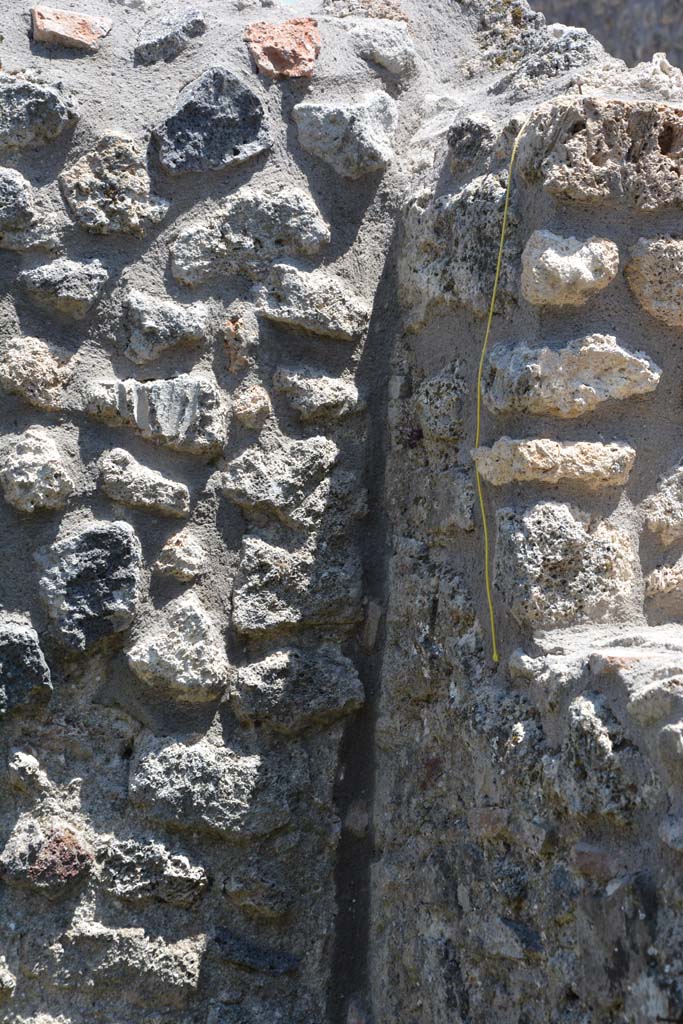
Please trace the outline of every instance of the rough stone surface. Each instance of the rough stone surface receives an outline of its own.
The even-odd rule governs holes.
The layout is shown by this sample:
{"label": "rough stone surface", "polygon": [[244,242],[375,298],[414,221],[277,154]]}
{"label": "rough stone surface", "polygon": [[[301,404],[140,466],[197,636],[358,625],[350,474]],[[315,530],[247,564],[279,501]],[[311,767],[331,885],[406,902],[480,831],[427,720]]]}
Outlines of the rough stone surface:
{"label": "rough stone surface", "polygon": [[37,304],[48,310],[78,320],[84,318],[101,295],[109,277],[107,270],[99,260],[82,263],[62,258],[32,270],[26,271],[19,275],[19,281]]}
{"label": "rough stone surface", "polygon": [[94,861],[93,852],[87,843],[71,825],[55,818],[42,825],[32,817],[26,815],[20,817],[0,856],[0,876],[6,882],[34,888],[53,898],[66,889],[82,883],[91,871]]}
{"label": "rough stone surface", "polygon": [[608,444],[593,442],[563,443],[546,438],[541,439],[519,440],[502,437],[491,447],[481,447],[473,451],[473,459],[482,478],[494,486],[502,486],[516,481],[555,484],[564,480],[573,481],[591,488],[611,486],[624,486],[627,482],[637,454],[629,445],[615,442]]}
{"label": "rough stone surface", "polygon": [[38,635],[27,621],[15,615],[4,613],[0,619],[0,717],[4,717],[16,708],[26,711],[43,705],[50,700],[52,689],[51,674],[40,645]]}
{"label": "rough stone surface", "polygon": [[63,131],[74,124],[77,119],[77,107],[71,95],[60,85],[47,84],[28,75],[0,72],[0,149],[21,149],[45,144],[58,138]]}
{"label": "rough stone surface", "polygon": [[357,388],[352,381],[344,378],[336,378],[286,367],[279,367],[273,377],[273,385],[276,391],[283,393],[287,396],[292,407],[304,422],[315,420],[336,420],[363,407]]}
{"label": "rough stone surface", "polygon": [[680,282],[683,271],[683,243],[670,237],[656,239],[641,238],[633,248],[625,270],[627,281],[638,303],[653,317],[671,327],[683,327],[683,287]]}
{"label": "rough stone surface", "polygon": [[417,56],[406,22],[367,17],[369,18],[347,18],[345,24],[362,57],[379,65],[397,77],[403,77],[412,73],[415,67]]}
{"label": "rough stone surface", "polygon": [[630,102],[622,99],[590,97],[565,97],[539,109],[524,133],[519,152],[519,166],[528,181],[540,183],[550,194],[559,198],[591,203],[618,202],[644,212],[680,205],[683,200],[683,186],[679,174],[683,158],[680,141],[683,136],[683,116],[679,110],[649,101]]}
{"label": "rough stone surface", "polygon": [[254,278],[264,277],[272,264],[286,254],[293,256],[314,256],[330,241],[330,231],[310,196],[297,189],[288,188],[271,195],[247,186],[231,196],[215,211],[182,231],[172,248],[171,268],[174,278],[183,284],[192,286],[218,276],[245,273]]}
{"label": "rough stone surface", "polygon": [[645,353],[630,351],[617,343],[613,336],[595,334],[571,341],[563,347],[532,347],[525,343],[494,347],[487,362],[483,382],[484,401],[491,412],[502,414],[517,412],[569,419],[585,415],[604,402],[643,396],[655,390],[661,377],[661,370]]}
{"label": "rough stone surface", "polygon": [[566,238],[545,230],[533,232],[522,253],[522,293],[525,299],[535,305],[546,306],[564,305],[575,306],[584,305],[596,293],[607,287],[617,274],[619,263],[619,248],[611,241],[594,237],[584,241],[573,237]]}
{"label": "rough stone surface", "polygon": [[282,774],[286,766],[277,756],[268,757],[257,753],[243,753],[226,745],[217,745],[205,737],[186,742],[143,736],[137,745],[131,767],[130,792],[133,803],[143,806],[151,819],[166,821],[177,828],[190,830],[205,829],[233,841],[267,835],[291,823],[290,799],[294,799],[296,783],[301,781],[301,770]]}
{"label": "rough stone surface", "polygon": [[0,248],[22,252],[36,249],[55,250],[59,244],[59,236],[53,215],[41,208],[30,184],[17,170],[9,168],[0,168]]}
{"label": "rough stone surface", "polygon": [[144,383],[133,380],[92,382],[88,387],[86,394],[86,408],[88,412],[111,423],[134,426],[147,439],[165,444],[174,449],[200,454],[211,454],[224,443],[227,429],[225,407],[220,393],[214,381],[207,377],[183,374],[169,380],[158,380]]}
{"label": "rough stone surface", "polygon": [[40,409],[54,410],[59,408],[62,400],[63,388],[67,375],[66,368],[46,342],[36,338],[17,336],[9,339],[0,349],[0,386],[8,393],[22,396],[26,401]]}
{"label": "rough stone surface", "polygon": [[204,34],[207,27],[202,11],[194,9],[188,9],[178,14],[160,20],[154,19],[145,26],[134,52],[136,61],[144,65],[151,65],[161,61],[170,62],[182,53],[190,45],[192,40]]}
{"label": "rough stone surface", "polygon": [[199,303],[188,306],[169,300],[158,298],[131,288],[124,297],[123,306],[124,329],[127,342],[125,354],[132,361],[139,364],[152,362],[168,349],[183,344],[201,343],[207,339],[207,310]]}
{"label": "rough stone surface", "polygon": [[191,581],[204,573],[207,568],[207,554],[199,539],[193,535],[190,528],[186,528],[170,537],[163,547],[155,564],[155,568],[159,573],[171,575],[182,581]]}
{"label": "rough stone surface", "polygon": [[157,620],[131,647],[127,655],[129,665],[138,678],[149,685],[163,689],[175,698],[190,701],[207,701],[220,696],[230,681],[230,671],[223,639],[208,612],[193,593],[187,593],[165,607]]}
{"label": "rough stone surface", "polygon": [[98,851],[98,861],[101,865],[103,882],[107,890],[119,899],[131,903],[141,903],[155,901],[187,909],[197,903],[209,886],[209,876],[202,866],[193,864],[184,854],[174,854],[161,844],[156,842],[143,843],[132,839],[119,840],[111,837]]}
{"label": "rough stone surface", "polygon": [[363,688],[352,662],[336,648],[328,645],[320,648],[313,656],[296,649],[284,649],[239,671],[231,700],[237,716],[240,720],[286,734],[298,733],[305,729],[327,724],[360,708],[364,701]]}
{"label": "rough stone surface", "polygon": [[99,461],[100,487],[113,501],[166,516],[184,517],[189,514],[190,498],[188,489],[184,484],[170,480],[157,471],[144,466],[125,450],[120,448],[116,448],[107,452]]}
{"label": "rough stone surface", "polygon": [[105,16],[92,16],[85,13],[39,5],[31,9],[33,40],[49,46],[59,46],[87,51],[93,53],[99,50],[102,40],[111,30],[113,24],[111,19]]}
{"label": "rough stone surface", "polygon": [[683,537],[683,467],[680,466],[659,481],[655,492],[643,501],[640,508],[645,526],[659,537],[663,544],[669,545]]}
{"label": "rough stone surface", "polygon": [[341,104],[304,101],[294,107],[292,114],[297,126],[300,144],[306,150],[331,166],[339,175],[353,180],[387,169],[393,158],[393,138],[396,130],[398,113],[395,101],[383,92],[371,92],[358,103]]}
{"label": "rough stone surface", "polygon": [[142,556],[139,541],[132,528],[125,522],[93,522],[61,537],[52,546],[37,553],[35,557],[43,571],[39,584],[39,592],[61,641],[69,648],[83,652],[100,640],[127,629],[132,623],[138,602]]}
{"label": "rough stone surface", "polygon": [[169,202],[153,195],[143,147],[130,136],[113,134],[102,137],[93,149],[61,173],[59,179],[64,200],[77,223],[86,230],[95,234],[126,234],[141,236],[152,226],[164,220],[168,211]]}
{"label": "rough stone surface", "polygon": [[246,380],[238,390],[234,392],[232,408],[233,415],[241,425],[249,429],[259,429],[272,414],[272,405],[270,397],[266,389],[261,385],[255,382]]}
{"label": "rough stone surface", "polygon": [[[403,215],[405,241],[398,256],[399,294],[412,329],[417,330],[442,308],[462,306],[483,317],[487,313],[492,293],[504,203],[506,180],[500,175],[488,175],[475,178],[460,189],[435,197],[428,188],[419,189],[406,203]],[[508,218],[507,247],[509,258],[503,264],[497,292],[499,308],[504,309],[516,297],[517,277],[514,267],[515,252],[520,251],[516,214],[513,206]]]}
{"label": "rough stone surface", "polygon": [[154,133],[160,164],[170,174],[190,172],[214,171],[235,166],[268,151],[271,145],[262,104],[254,92],[229,70],[221,67],[212,67],[181,91],[174,111]]}
{"label": "rough stone surface", "polygon": [[273,266],[266,286],[258,290],[259,310],[263,316],[274,322],[342,341],[352,341],[364,332],[368,325],[370,312],[366,302],[354,293],[342,278],[322,270],[305,271],[295,266],[282,263]]}
{"label": "rough stone surface", "polygon": [[321,48],[321,39],[316,20],[312,18],[293,18],[279,24],[264,22],[254,22],[248,26],[245,35],[250,54],[259,72],[270,78],[311,78],[315,72],[315,64]]}
{"label": "rough stone surface", "polygon": [[578,510],[560,502],[540,502],[523,511],[506,508],[498,510],[495,573],[495,585],[516,621],[535,627],[555,627],[616,618],[628,606],[629,590],[634,584],[633,553],[629,536],[605,521],[593,522]]}
{"label": "rough stone surface", "polygon": [[32,427],[9,442],[0,472],[0,482],[5,500],[21,512],[33,512],[38,510],[62,508],[74,492],[75,485],[67,463],[50,431],[42,427]]}

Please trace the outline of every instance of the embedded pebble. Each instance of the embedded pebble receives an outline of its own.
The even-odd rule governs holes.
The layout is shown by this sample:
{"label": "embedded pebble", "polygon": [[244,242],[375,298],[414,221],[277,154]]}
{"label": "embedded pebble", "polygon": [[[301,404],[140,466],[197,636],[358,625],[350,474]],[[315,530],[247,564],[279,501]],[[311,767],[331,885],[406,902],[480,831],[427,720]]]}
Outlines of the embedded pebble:
{"label": "embedded pebble", "polygon": [[134,55],[137,62],[144,65],[151,65],[160,61],[171,62],[187,48],[193,40],[206,32],[206,22],[202,12],[194,9],[188,9],[179,14],[161,19],[154,19],[147,24],[134,51]]}
{"label": "embedded pebble", "polygon": [[51,142],[58,138],[64,130],[72,126],[78,119],[77,106],[74,100],[60,84],[54,85],[45,83],[27,73],[10,74],[0,70],[0,149],[21,149]]}
{"label": "embedded pebble", "polygon": [[164,545],[154,566],[155,570],[160,573],[171,575],[184,582],[190,581],[201,575],[206,571],[208,560],[206,550],[198,539],[190,532],[189,528],[185,528],[168,539]]}
{"label": "embedded pebble", "polygon": [[259,429],[272,413],[272,404],[268,393],[263,386],[255,382],[246,382],[232,394],[232,408],[234,417],[245,427],[252,429]]}
{"label": "embedded pebble", "polygon": [[417,54],[406,23],[402,21],[393,21],[382,18],[359,18],[352,17],[345,19],[344,26],[348,31],[356,44],[359,53],[364,59],[374,62],[398,77],[408,76],[415,68]]}
{"label": "embedded pebble", "polygon": [[62,508],[76,489],[67,464],[51,432],[43,426],[29,427],[23,434],[9,440],[0,471],[0,482],[5,500],[19,511],[29,512]]}
{"label": "embedded pebble", "polygon": [[206,340],[208,328],[208,314],[204,304],[185,305],[166,299],[160,299],[135,289],[126,291],[123,302],[123,323],[127,344],[124,355],[137,364],[149,363],[175,345],[200,343]]}
{"label": "embedded pebble", "polygon": [[292,115],[297,126],[299,142],[304,149],[330,165],[341,176],[356,180],[366,175],[385,170],[394,158],[393,140],[398,120],[398,109],[395,101],[384,92],[377,91],[366,95],[360,102],[331,103],[304,101],[293,107]]}
{"label": "embedded pebble", "polygon": [[53,690],[50,670],[40,645],[39,637],[28,620],[17,614],[2,612],[0,616],[0,719],[19,707],[23,715],[43,706],[50,700]]}
{"label": "embedded pebble", "polygon": [[342,278],[321,269],[309,271],[302,270],[295,266],[283,263],[274,265],[265,286],[256,289],[256,294],[259,312],[269,320],[316,334],[342,341],[353,341],[363,334],[369,323],[370,309],[365,300],[356,295]]}
{"label": "embedded pebble", "polygon": [[32,23],[32,32],[34,41],[49,45],[83,50],[93,53],[100,49],[102,39],[110,32],[113,24],[111,19],[103,15],[96,16],[74,11],[49,7],[45,5],[39,5],[31,9]]}
{"label": "embedded pebble", "polygon": [[159,472],[142,465],[127,450],[116,448],[105,453],[99,461],[100,484],[104,492],[113,500],[135,508],[139,508],[162,515],[184,517],[189,514],[190,498],[188,489],[185,485],[167,478]]}
{"label": "embedded pebble", "polygon": [[331,377],[318,373],[282,367],[278,367],[273,377],[274,390],[286,394],[292,407],[304,422],[319,419],[338,419],[363,407],[357,388],[351,380],[344,378]]}
{"label": "embedded pebble", "polygon": [[41,208],[30,184],[17,170],[10,168],[0,168],[0,248],[20,252],[41,249],[52,251],[59,247],[60,237],[55,217],[52,213]]}

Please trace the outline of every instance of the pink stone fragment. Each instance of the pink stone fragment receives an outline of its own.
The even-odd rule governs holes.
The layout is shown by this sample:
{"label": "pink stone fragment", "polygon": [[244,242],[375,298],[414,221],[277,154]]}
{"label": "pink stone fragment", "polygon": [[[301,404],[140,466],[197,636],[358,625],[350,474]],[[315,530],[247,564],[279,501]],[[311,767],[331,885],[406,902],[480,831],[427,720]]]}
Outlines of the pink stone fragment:
{"label": "pink stone fragment", "polygon": [[247,27],[245,36],[251,56],[260,72],[271,78],[287,78],[312,77],[315,69],[315,63],[321,49],[321,39],[316,19],[306,17],[291,19],[280,24],[261,22],[253,23]]}
{"label": "pink stone fragment", "polygon": [[53,8],[42,5],[31,9],[33,37],[34,41],[51,45],[55,45],[95,52],[100,48],[101,39],[108,34],[112,27],[112,20],[104,16],[93,16],[74,11]]}

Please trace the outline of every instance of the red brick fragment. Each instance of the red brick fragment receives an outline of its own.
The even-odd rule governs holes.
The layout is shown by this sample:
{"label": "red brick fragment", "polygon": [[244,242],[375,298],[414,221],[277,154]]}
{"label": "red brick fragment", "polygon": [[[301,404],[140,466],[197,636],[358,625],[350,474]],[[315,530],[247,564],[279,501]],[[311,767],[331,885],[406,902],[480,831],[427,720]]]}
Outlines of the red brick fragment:
{"label": "red brick fragment", "polygon": [[316,20],[312,18],[294,18],[279,24],[263,22],[253,23],[247,27],[245,36],[251,56],[260,72],[271,78],[287,78],[312,77],[315,69],[315,63],[321,49],[321,39]]}
{"label": "red brick fragment", "polygon": [[94,52],[100,48],[102,38],[108,34],[112,27],[112,20],[104,16],[93,16],[78,12],[52,8],[41,4],[31,10],[33,37],[34,41]]}

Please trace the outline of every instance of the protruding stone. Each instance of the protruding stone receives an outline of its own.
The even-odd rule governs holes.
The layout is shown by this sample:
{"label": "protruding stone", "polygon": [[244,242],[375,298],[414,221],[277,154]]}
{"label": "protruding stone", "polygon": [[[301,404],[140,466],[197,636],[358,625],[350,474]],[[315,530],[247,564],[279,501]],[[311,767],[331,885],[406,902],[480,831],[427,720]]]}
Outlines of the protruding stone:
{"label": "protruding stone", "polygon": [[203,304],[185,305],[169,300],[157,298],[132,288],[126,293],[123,303],[123,319],[125,332],[128,342],[124,355],[137,364],[149,363],[172,347],[182,344],[196,344],[207,340],[208,314]]}
{"label": "protruding stone", "polygon": [[107,271],[100,261],[78,262],[62,258],[32,270],[25,271],[19,275],[19,281],[37,304],[49,310],[77,320],[82,319],[90,310],[101,295],[109,276]]}
{"label": "protruding stone", "polygon": [[22,815],[0,855],[0,876],[6,882],[22,885],[42,891],[50,898],[61,896],[63,892],[83,882],[90,872],[94,862],[94,854],[89,845],[70,824],[55,818],[43,825],[28,815]]}
{"label": "protruding stone", "polygon": [[30,337],[19,336],[9,339],[0,349],[0,385],[7,393],[19,395],[35,407],[52,411],[61,408],[63,397],[63,388],[66,378],[66,370],[61,361],[44,341]]}
{"label": "protruding stone", "polygon": [[52,85],[37,81],[23,75],[0,72],[0,149],[17,149],[45,144],[54,140],[77,120],[76,102],[58,85]]}
{"label": "protruding stone", "polygon": [[344,24],[356,44],[358,52],[364,59],[374,62],[398,77],[405,77],[414,71],[417,55],[406,23],[402,21],[394,21],[381,18],[346,18]]}
{"label": "protruding stone", "polygon": [[640,238],[631,251],[630,259],[624,270],[629,286],[640,306],[653,317],[671,327],[683,327],[683,241],[668,237],[653,239]]}
{"label": "protruding stone", "polygon": [[169,692],[178,699],[196,702],[214,700],[222,694],[230,682],[231,672],[226,653],[225,643],[215,623],[194,593],[186,593],[168,604],[127,653],[128,663],[138,678],[149,685]]}
{"label": "protruding stone", "polygon": [[154,567],[157,572],[170,575],[184,582],[190,581],[205,573],[207,566],[207,553],[200,541],[190,532],[190,528],[185,528],[168,539],[162,549]]}
{"label": "protruding stone", "polygon": [[458,443],[462,436],[464,424],[465,402],[469,389],[463,373],[463,367],[459,360],[455,360],[438,373],[422,382],[416,390],[415,407],[423,438],[431,445],[447,445],[451,448]]}
{"label": "protruding stone", "polygon": [[225,200],[220,207],[181,231],[171,250],[171,270],[177,281],[190,286],[202,283],[213,277],[243,273],[255,279],[267,273],[272,263],[286,255],[297,256],[315,256],[330,241],[330,230],[310,196],[301,190],[284,186],[275,193],[262,191],[246,186]]}
{"label": "protruding stone", "polygon": [[232,395],[232,410],[234,416],[242,426],[251,429],[259,429],[272,414],[272,405],[269,394],[262,385],[254,381],[246,380]]}
{"label": "protruding stone", "polygon": [[186,741],[150,736],[140,738],[132,763],[129,792],[131,800],[152,820],[160,821],[178,829],[207,830],[231,840],[241,841],[269,834],[288,825],[292,815],[289,803],[301,781],[301,769],[283,755],[243,753],[223,744],[216,744],[205,738]]}
{"label": "protruding stone", "polygon": [[225,442],[227,433],[226,409],[215,381],[208,377],[182,374],[172,379],[141,382],[133,380],[92,382],[87,389],[86,408],[88,412],[113,424],[134,426],[146,439],[167,445],[176,450],[209,455],[221,449]]}
{"label": "protruding stone", "polygon": [[629,534],[606,521],[591,522],[590,518],[568,505],[556,502],[540,502],[525,510],[501,509],[497,515],[498,532],[495,561],[495,585],[519,625],[535,628],[567,626],[585,622],[613,621],[624,615],[630,601],[635,583],[634,552]]}
{"label": "protruding stone", "polygon": [[226,351],[229,373],[236,373],[245,369],[255,369],[257,365],[256,355],[260,338],[260,326],[255,307],[249,303],[237,299],[229,308],[228,314],[221,332]]}
{"label": "protruding stone", "polygon": [[190,44],[192,40],[204,34],[206,30],[206,22],[201,11],[194,9],[189,9],[160,19],[154,19],[145,26],[134,52],[136,62],[145,65],[151,65],[161,61],[170,62],[182,53]]}
{"label": "protruding stone", "polygon": [[[415,331],[428,322],[432,315],[449,308],[465,307],[480,317],[486,317],[491,299],[500,240],[500,225],[506,198],[506,178],[500,175],[488,174],[473,179],[456,192],[435,197],[431,188],[422,188],[408,200],[403,213],[405,237],[398,256],[399,298],[408,315],[410,328]],[[505,252],[497,287],[497,310],[504,310],[517,300],[518,284],[517,266],[521,249],[518,218],[513,204],[509,208]]]}
{"label": "protruding stone", "polygon": [[249,512],[268,513],[291,525],[304,525],[308,523],[306,499],[331,469],[338,457],[338,449],[335,443],[323,436],[299,440],[281,439],[276,442],[267,440],[258,446],[247,450],[230,463],[222,478],[222,488],[225,495]]}
{"label": "protruding stone", "polygon": [[661,377],[661,369],[644,352],[632,352],[620,346],[613,336],[594,334],[568,342],[563,348],[533,347],[523,342],[508,346],[496,346],[492,351],[486,365],[483,383],[483,397],[488,410],[497,414],[521,413],[570,419],[587,414],[604,402],[643,396],[655,390]]}
{"label": "protruding stone", "polygon": [[193,907],[208,887],[209,878],[204,868],[198,865],[193,865],[186,856],[172,853],[158,842],[138,842],[132,839],[119,840],[112,838],[99,850],[98,859],[102,869],[101,881],[107,890],[119,899],[136,904],[152,900],[184,908]]}
{"label": "protruding stone", "polygon": [[50,548],[38,552],[36,558],[44,571],[39,583],[39,591],[62,642],[72,649],[84,651],[100,640],[127,629],[132,622],[138,603],[142,556],[140,543],[131,526],[124,522],[92,522],[67,533]]}
{"label": "protruding stone", "polygon": [[4,956],[0,954],[0,999],[4,999],[11,998],[16,988],[17,978],[10,969]]}
{"label": "protruding stone", "polygon": [[304,101],[293,108],[292,115],[297,125],[299,142],[304,149],[330,165],[339,174],[350,179],[358,179],[368,174],[386,170],[394,156],[392,145],[398,121],[398,109],[395,101],[384,92],[377,91],[366,95],[360,102],[332,103]]}
{"label": "protruding stone", "polygon": [[317,625],[348,627],[357,623],[360,617],[361,571],[357,556],[353,551],[345,555],[328,550],[323,553],[310,552],[305,549],[291,551],[272,545],[257,537],[246,537],[243,542],[242,555],[233,590],[233,624],[240,633],[252,635]]}
{"label": "protruding stone", "polygon": [[626,444],[614,442],[607,444],[596,442],[559,442],[546,438],[518,440],[503,436],[491,448],[481,447],[471,452],[481,478],[497,487],[519,481],[555,484],[561,481],[571,481],[593,488],[626,485],[636,456],[635,450]]}
{"label": "protruding stone", "polygon": [[286,394],[291,405],[303,421],[339,419],[363,407],[357,388],[351,379],[339,377],[330,377],[316,372],[279,367],[273,376],[273,385],[276,391]]}
{"label": "protruding stone", "polygon": [[47,45],[60,46],[92,52],[97,52],[100,48],[102,39],[110,32],[113,24],[112,19],[101,15],[95,16],[69,10],[58,9],[43,5],[31,8],[33,40]]}
{"label": "protruding stone", "polygon": [[105,235],[115,233],[143,236],[148,228],[161,222],[168,212],[169,202],[152,194],[150,177],[147,170],[145,151],[139,143],[126,135],[109,135],[100,139],[94,149],[61,173],[59,179],[63,195],[70,212],[80,226],[92,233]]}
{"label": "protruding stone", "polygon": [[189,515],[190,499],[188,488],[183,484],[166,478],[159,472],[142,465],[127,450],[116,448],[106,452],[99,461],[100,483],[103,490],[111,499],[120,503],[163,515],[183,517]]}
{"label": "protruding stone", "polygon": [[321,39],[316,19],[308,17],[290,19],[279,24],[264,22],[254,22],[246,28],[245,36],[250,54],[259,72],[272,79],[303,78],[311,78],[315,70],[315,64],[321,48]]}
{"label": "protruding stone", "polygon": [[217,928],[215,939],[219,954],[222,958],[235,966],[251,972],[256,972],[273,976],[279,976],[289,974],[297,970],[300,964],[299,958],[291,954],[257,944],[227,928]]}
{"label": "protruding stone", "polygon": [[266,127],[263,106],[255,93],[230,71],[221,67],[212,67],[181,91],[174,111],[154,133],[161,165],[168,173],[201,172],[228,169],[265,152],[271,148],[270,136]]}
{"label": "protruding stone", "polygon": [[5,500],[21,512],[33,512],[37,510],[62,508],[74,492],[75,486],[67,465],[50,431],[40,426],[28,428],[24,433],[10,440],[0,472],[0,482]]}
{"label": "protruding stone", "polygon": [[683,556],[672,566],[661,566],[652,571],[645,579],[645,592],[647,598],[660,598],[666,595],[678,593],[683,599]]}
{"label": "protruding stone", "polygon": [[656,491],[642,502],[640,509],[644,523],[650,531],[658,535],[663,544],[669,545],[683,538],[683,464],[667,476],[658,481]]}
{"label": "protruding stone", "polygon": [[343,341],[357,340],[367,328],[370,317],[370,309],[365,300],[354,294],[344,279],[320,269],[305,271],[289,264],[275,264],[272,269],[266,287],[258,289],[259,310],[263,316],[277,323]]}
{"label": "protruding stone", "polygon": [[547,192],[559,198],[596,203],[610,201],[645,211],[652,211],[683,204],[683,117],[676,107],[647,100],[632,101],[591,96],[572,95],[561,98],[541,107],[526,128],[519,149],[518,166],[529,182],[541,181]]}
{"label": "protruding stone", "polygon": [[522,254],[522,292],[525,299],[532,304],[542,306],[581,306],[609,285],[616,275],[619,267],[619,250],[615,243],[608,240],[595,237],[584,240],[556,235],[549,231],[541,230],[534,232],[529,239]]}
{"label": "protruding stone", "polygon": [[56,225],[54,215],[38,206],[31,184],[16,170],[9,168],[0,168],[0,248],[15,251],[31,251],[35,249],[55,250],[59,245],[59,235]]}
{"label": "protruding stone", "polygon": [[231,697],[231,703],[237,717],[244,722],[269,728],[276,732],[294,734],[309,728],[322,727],[359,709],[364,704],[364,689],[353,664],[336,646],[323,644],[317,650],[309,652],[296,649],[283,649],[239,670],[236,685]]}
{"label": "protruding stone", "polygon": [[1,613],[0,618],[0,719],[16,708],[22,709],[22,713],[45,704],[50,700],[53,690],[50,671],[40,646],[38,635],[27,620],[15,614]]}

